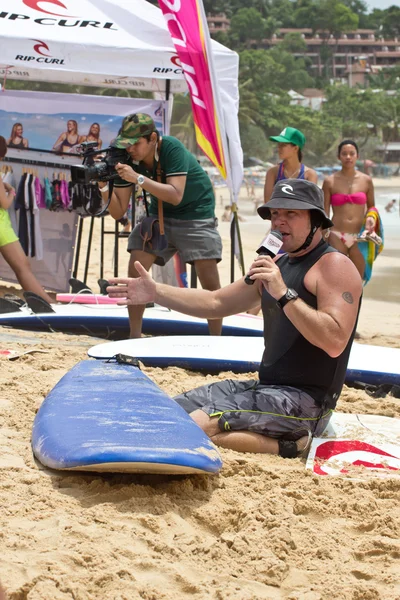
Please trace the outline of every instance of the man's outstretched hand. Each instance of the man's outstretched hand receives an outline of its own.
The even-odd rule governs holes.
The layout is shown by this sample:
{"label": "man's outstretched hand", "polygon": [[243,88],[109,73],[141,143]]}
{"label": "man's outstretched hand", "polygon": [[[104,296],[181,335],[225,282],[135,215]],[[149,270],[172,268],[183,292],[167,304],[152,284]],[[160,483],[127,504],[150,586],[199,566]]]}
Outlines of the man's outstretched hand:
{"label": "man's outstretched hand", "polygon": [[156,291],[156,283],[145,269],[140,262],[136,261],[134,264],[135,268],[139,275],[139,278],[110,278],[109,282],[111,285],[107,287],[107,292],[110,298],[119,298],[117,305],[142,305],[155,301]]}

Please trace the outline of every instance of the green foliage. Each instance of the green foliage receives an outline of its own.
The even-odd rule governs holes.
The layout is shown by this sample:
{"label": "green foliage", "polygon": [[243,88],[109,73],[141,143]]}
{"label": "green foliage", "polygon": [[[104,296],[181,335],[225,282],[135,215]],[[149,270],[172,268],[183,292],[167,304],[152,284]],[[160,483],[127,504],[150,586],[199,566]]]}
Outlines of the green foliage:
{"label": "green foliage", "polygon": [[382,35],[389,38],[392,38],[396,36],[400,36],[400,7],[393,5],[385,11],[381,11],[385,13],[382,19],[381,23],[382,27]]}

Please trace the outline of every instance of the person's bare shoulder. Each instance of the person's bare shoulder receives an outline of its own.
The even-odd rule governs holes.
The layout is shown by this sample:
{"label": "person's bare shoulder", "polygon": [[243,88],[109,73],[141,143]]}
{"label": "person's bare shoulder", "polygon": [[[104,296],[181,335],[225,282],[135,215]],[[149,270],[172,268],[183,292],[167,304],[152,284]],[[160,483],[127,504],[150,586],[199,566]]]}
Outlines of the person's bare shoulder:
{"label": "person's bare shoulder", "polygon": [[352,261],[345,255],[340,252],[330,252],[323,255],[310,269],[306,275],[304,282],[307,289],[313,294],[317,296],[321,294],[325,295],[329,289],[333,298],[341,289],[343,293],[350,290],[354,296],[360,297],[362,290],[362,282],[358,271]]}
{"label": "person's bare shoulder", "polygon": [[267,170],[267,176],[269,176],[276,175],[277,173],[279,168],[279,164],[278,164],[271,167]]}
{"label": "person's bare shoulder", "polygon": [[333,282],[347,284],[349,283],[361,292],[362,288],[362,283],[361,278],[357,269],[349,257],[338,251],[339,252],[330,252],[323,255],[319,261],[314,265],[317,267],[319,280],[329,285]]}
{"label": "person's bare shoulder", "polygon": [[323,185],[322,184],[323,189],[330,189],[332,188],[334,175],[332,174],[333,175],[329,175],[324,178]]}
{"label": "person's bare shoulder", "polygon": [[305,166],[305,178],[309,181],[314,182],[312,183],[317,183],[318,179],[318,175],[316,171],[310,167]]}

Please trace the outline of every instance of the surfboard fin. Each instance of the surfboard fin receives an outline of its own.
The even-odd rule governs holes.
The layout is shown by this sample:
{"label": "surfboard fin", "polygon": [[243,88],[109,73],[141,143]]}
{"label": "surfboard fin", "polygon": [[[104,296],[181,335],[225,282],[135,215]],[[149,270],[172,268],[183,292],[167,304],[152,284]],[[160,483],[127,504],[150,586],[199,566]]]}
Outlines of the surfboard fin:
{"label": "surfboard fin", "polygon": [[69,280],[69,284],[71,288],[71,292],[74,294],[93,294],[92,290],[83,282],[75,278],[70,278]]}
{"label": "surfboard fin", "polygon": [[5,299],[12,302],[20,307],[24,306],[25,305],[25,301],[23,299],[16,295],[11,293],[8,293],[4,294],[4,299]]}
{"label": "surfboard fin", "polygon": [[32,292],[24,292],[23,295],[26,301],[27,306],[36,314],[39,313],[53,313],[55,312],[49,303],[38,295]]}
{"label": "surfboard fin", "polygon": [[100,289],[100,293],[103,295],[107,295],[107,291],[106,290],[109,285],[110,285],[108,281],[108,280],[99,278],[101,279],[98,279],[98,284]]}
{"label": "surfboard fin", "polygon": [[16,303],[8,299],[4,298],[0,298],[0,314],[11,313],[20,311],[20,306]]}

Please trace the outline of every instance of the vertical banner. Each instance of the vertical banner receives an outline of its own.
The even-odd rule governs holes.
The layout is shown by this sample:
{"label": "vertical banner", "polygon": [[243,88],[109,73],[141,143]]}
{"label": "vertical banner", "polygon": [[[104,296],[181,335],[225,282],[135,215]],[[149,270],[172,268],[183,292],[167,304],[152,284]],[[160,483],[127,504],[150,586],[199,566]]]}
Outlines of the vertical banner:
{"label": "vertical banner", "polygon": [[[190,93],[197,142],[203,151],[218,169],[230,188],[236,201],[242,181],[243,173],[242,158],[237,117],[238,102],[224,103],[222,107],[217,82],[217,77],[214,68],[210,37],[202,0],[159,0],[159,4],[167,23]],[[237,72],[228,75],[237,87]],[[232,124],[232,118],[237,121],[228,131],[226,124]],[[232,172],[231,163],[235,163],[235,168]],[[231,134],[235,139],[230,139]]]}

